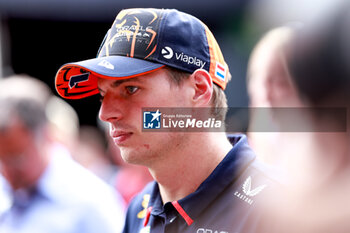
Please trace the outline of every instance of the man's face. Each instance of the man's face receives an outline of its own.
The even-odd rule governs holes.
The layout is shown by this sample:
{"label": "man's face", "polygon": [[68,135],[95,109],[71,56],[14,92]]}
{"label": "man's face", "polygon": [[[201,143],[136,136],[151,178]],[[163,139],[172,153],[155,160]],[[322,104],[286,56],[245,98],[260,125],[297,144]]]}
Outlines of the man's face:
{"label": "man's face", "polygon": [[186,134],[175,132],[171,133],[165,132],[156,133],[152,132],[142,132],[142,108],[147,107],[191,107],[191,93],[193,93],[187,79],[182,85],[177,86],[169,81],[167,77],[168,73],[164,68],[149,74],[135,78],[123,80],[117,80],[99,79],[98,86],[102,99],[100,111],[100,119],[110,123],[110,134],[115,144],[120,147],[121,155],[126,162],[148,166],[158,161],[165,160],[167,155],[181,150],[181,145],[186,142]]}
{"label": "man's face", "polygon": [[32,142],[29,135],[27,130],[20,125],[16,119],[13,119],[12,124],[5,129],[0,131],[0,171],[15,189],[25,186],[27,182],[26,178],[28,170],[35,169],[35,165],[30,163],[30,155],[32,152],[31,148],[33,147]]}
{"label": "man's face", "polygon": [[251,107],[295,107],[299,106],[299,102],[297,94],[293,86],[282,55],[277,48],[271,45],[270,47],[266,47],[265,50],[259,51],[254,54],[252,58],[250,70],[250,79],[248,85],[248,90],[251,101]]}

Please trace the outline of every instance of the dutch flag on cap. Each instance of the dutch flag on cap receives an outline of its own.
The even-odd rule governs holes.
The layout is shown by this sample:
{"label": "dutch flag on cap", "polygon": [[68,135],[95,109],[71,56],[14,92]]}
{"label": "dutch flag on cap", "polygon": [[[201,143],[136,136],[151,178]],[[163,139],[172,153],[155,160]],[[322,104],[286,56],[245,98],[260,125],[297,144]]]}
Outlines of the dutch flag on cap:
{"label": "dutch flag on cap", "polygon": [[218,62],[216,62],[215,75],[218,78],[224,81],[225,81],[226,71],[226,67]]}

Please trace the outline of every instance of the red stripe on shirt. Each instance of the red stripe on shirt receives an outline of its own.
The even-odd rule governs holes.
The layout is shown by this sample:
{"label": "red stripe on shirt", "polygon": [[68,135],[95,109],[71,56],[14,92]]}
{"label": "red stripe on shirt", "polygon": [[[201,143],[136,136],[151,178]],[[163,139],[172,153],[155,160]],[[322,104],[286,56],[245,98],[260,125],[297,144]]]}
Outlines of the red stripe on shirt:
{"label": "red stripe on shirt", "polygon": [[180,205],[178,202],[179,201],[173,201],[172,203],[175,208],[184,219],[188,225],[189,227],[193,222],[193,221],[190,217],[184,210]]}
{"label": "red stripe on shirt", "polygon": [[146,215],[144,221],[144,226],[148,226],[147,225],[149,221],[150,215],[152,210],[152,206],[150,207],[148,207],[146,211]]}

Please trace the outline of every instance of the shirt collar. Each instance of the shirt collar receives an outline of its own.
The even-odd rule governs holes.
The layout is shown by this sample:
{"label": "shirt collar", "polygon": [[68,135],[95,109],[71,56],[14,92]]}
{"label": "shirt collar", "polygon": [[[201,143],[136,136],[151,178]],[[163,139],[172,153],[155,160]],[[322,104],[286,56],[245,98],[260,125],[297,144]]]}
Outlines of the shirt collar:
{"label": "shirt collar", "polygon": [[[184,219],[189,226],[196,218],[210,203],[216,199],[218,195],[240,175],[256,157],[248,145],[246,135],[239,135],[237,136],[229,136],[228,138],[233,146],[233,147],[225,157],[208,177],[198,188],[195,192],[178,201],[174,201],[173,204],[175,208]],[[161,215],[164,211],[164,210],[157,183],[154,182],[149,206],[152,206],[152,214],[157,215]]]}
{"label": "shirt collar", "polygon": [[237,178],[256,157],[248,145],[246,135],[241,135],[237,136],[228,137],[233,147],[225,157],[214,170],[209,176],[198,188],[195,192],[180,200],[178,202],[187,214],[195,221],[196,217],[213,201],[214,201],[221,192]]}

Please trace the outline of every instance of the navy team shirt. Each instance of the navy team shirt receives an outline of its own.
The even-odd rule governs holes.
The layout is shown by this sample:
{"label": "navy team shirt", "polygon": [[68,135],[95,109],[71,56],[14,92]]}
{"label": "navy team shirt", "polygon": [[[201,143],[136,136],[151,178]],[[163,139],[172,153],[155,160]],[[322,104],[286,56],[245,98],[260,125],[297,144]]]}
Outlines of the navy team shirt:
{"label": "navy team shirt", "polygon": [[144,190],[133,199],[129,206],[123,233],[222,233],[255,232],[259,219],[257,208],[258,199],[265,192],[276,183],[267,173],[266,167],[256,159],[255,155],[247,143],[247,139],[245,135],[228,137],[233,147],[230,151],[209,176],[198,188],[195,192],[179,200],[163,204],[157,183],[153,182],[147,185]]}

